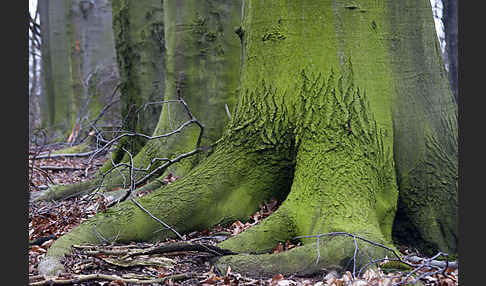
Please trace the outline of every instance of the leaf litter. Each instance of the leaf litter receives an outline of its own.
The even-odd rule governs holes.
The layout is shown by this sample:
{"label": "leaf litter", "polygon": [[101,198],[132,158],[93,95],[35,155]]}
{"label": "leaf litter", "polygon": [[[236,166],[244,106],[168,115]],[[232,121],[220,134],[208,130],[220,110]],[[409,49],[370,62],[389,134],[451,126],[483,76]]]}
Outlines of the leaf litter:
{"label": "leaf litter", "polygon": [[[458,270],[454,269],[438,272],[425,267],[416,272],[414,276],[407,277],[407,272],[388,272],[379,267],[367,270],[359,277],[353,278],[349,270],[341,275],[334,272],[307,277],[275,275],[270,279],[246,277],[233,271],[230,267],[223,273],[217,273],[210,263],[213,254],[190,251],[182,251],[169,253],[131,256],[133,253],[155,248],[181,240],[167,240],[163,242],[151,243],[131,243],[127,244],[111,243],[100,245],[74,245],[71,253],[62,260],[67,271],[54,279],[61,280],[72,280],[74,285],[246,285],[269,285],[273,286],[296,285],[330,286],[393,285],[411,285],[418,276],[422,285],[452,286],[458,285]],[[29,207],[29,285],[49,285],[49,281],[38,274],[37,265],[55,240],[102,209],[98,208],[99,200],[91,199],[87,196],[71,198],[58,202],[30,202]],[[31,198],[51,184],[69,184],[89,180],[108,158],[107,156],[90,161],[86,158],[52,158],[29,161],[29,189]],[[249,217],[247,222],[236,221],[226,227],[218,225],[210,229],[192,232],[184,236],[186,240],[214,245],[257,224],[278,209],[278,201],[273,199],[260,205],[259,210]],[[272,253],[279,253],[301,245],[288,241],[276,245]],[[178,179],[170,174],[163,181],[170,183]],[[89,167],[87,177],[83,171]],[[126,281],[138,281],[138,284]],[[40,168],[46,166],[55,168]]]}

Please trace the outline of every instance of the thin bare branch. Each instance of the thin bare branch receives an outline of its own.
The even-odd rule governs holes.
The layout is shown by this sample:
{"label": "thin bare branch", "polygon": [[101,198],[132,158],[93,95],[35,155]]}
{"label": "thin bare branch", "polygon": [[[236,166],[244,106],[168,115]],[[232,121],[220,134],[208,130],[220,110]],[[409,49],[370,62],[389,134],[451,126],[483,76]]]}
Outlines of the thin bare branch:
{"label": "thin bare branch", "polygon": [[82,274],[78,275],[73,275],[73,278],[67,279],[48,279],[41,281],[35,282],[31,282],[28,284],[32,286],[55,285],[70,285],[83,282],[95,280],[120,281],[126,283],[132,283],[136,285],[148,284],[161,283],[168,280],[179,281],[187,279],[193,277],[195,277],[195,273],[189,272],[188,273],[176,274],[168,276],[162,278],[150,279],[144,279],[124,278],[120,276],[114,275],[109,275],[97,273],[98,274],[90,274],[86,275]]}

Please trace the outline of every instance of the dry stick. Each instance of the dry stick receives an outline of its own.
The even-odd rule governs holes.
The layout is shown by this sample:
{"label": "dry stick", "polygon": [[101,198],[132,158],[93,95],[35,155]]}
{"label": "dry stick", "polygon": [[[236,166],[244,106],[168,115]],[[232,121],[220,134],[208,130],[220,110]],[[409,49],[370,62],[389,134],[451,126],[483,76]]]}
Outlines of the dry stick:
{"label": "dry stick", "polygon": [[99,149],[91,151],[88,152],[71,154],[53,154],[41,155],[34,158],[29,158],[30,160],[34,160],[50,158],[69,157],[84,157],[92,155],[96,155],[103,150],[97,152]]}
{"label": "dry stick", "polygon": [[212,254],[219,256],[230,255],[234,255],[239,253],[237,253],[227,249],[223,249],[213,245],[193,243],[187,242],[178,242],[174,243],[158,246],[154,248],[138,252],[134,252],[127,254],[124,258],[136,256],[140,255],[161,254],[180,251],[195,251],[204,252]]}
{"label": "dry stick", "polygon": [[[96,124],[102,117],[105,113],[115,102],[119,101],[119,99],[115,99],[114,101],[114,97],[116,93],[121,85],[121,83],[118,83],[115,87],[111,95],[109,103],[105,105],[96,118],[91,122],[89,122],[89,123],[94,130],[96,125]],[[88,136],[85,136],[84,138],[79,141],[83,142]]]}
{"label": "dry stick", "polygon": [[330,233],[311,235],[298,236],[293,239],[308,238],[313,238],[325,236],[331,236],[342,235],[360,239],[373,245],[379,247],[383,248],[390,251],[396,256],[399,261],[411,267],[413,267],[414,266],[407,262],[402,260],[400,256],[391,248],[381,244],[359,236],[357,235],[345,232],[330,232]]}
{"label": "dry stick", "polygon": [[[44,147],[46,143],[46,134],[44,130],[40,129],[38,132],[42,133],[43,137],[43,141],[41,147],[37,149],[37,142],[35,142],[36,148],[36,152],[34,152],[31,167],[29,179],[29,182],[30,184],[35,186],[32,181],[33,177],[33,171],[35,167],[35,158],[38,157]],[[48,179],[52,182],[51,178],[44,172],[47,176]],[[33,135],[35,136],[37,135],[35,135],[37,132]],[[29,15],[30,17],[30,14]]]}
{"label": "dry stick", "polygon": [[135,188],[135,181],[133,177],[133,158],[132,154],[122,147],[123,150],[128,153],[128,154],[130,158],[130,187],[124,198],[129,197],[131,201],[135,204],[142,210],[148,214],[148,215],[168,229],[175,233],[181,240],[185,240],[177,231],[167,224],[153,215],[147,210],[138,202],[133,198],[133,192]]}
{"label": "dry stick", "polygon": [[[34,169],[39,171],[42,172],[51,183],[54,184],[53,180],[52,180],[47,172],[41,168],[34,166],[31,167],[33,171]],[[32,182],[29,183],[33,184]]]}
{"label": "dry stick", "polygon": [[[200,145],[204,131],[204,126],[194,117],[187,104],[182,97],[181,87],[184,77],[184,73],[180,71],[177,87],[177,92],[178,100],[168,100],[156,102],[150,102],[143,105],[134,112],[137,113],[141,110],[146,108],[147,105],[154,104],[163,103],[180,102],[184,107],[189,117],[189,121],[184,122],[179,128],[168,133],[156,136],[150,136],[136,132],[126,133],[120,135],[107,142],[105,146],[100,149],[100,151],[109,146],[113,144],[125,136],[139,136],[149,140],[157,139],[167,137],[182,131],[182,129],[191,124],[194,123],[199,126],[200,130],[197,141],[195,150],[181,155],[172,160],[167,160],[170,162],[159,168],[157,168],[140,180],[136,182],[136,186],[144,183],[149,177],[158,172],[166,168],[172,164],[177,162],[182,159],[190,156],[200,151],[201,151]],[[148,171],[154,161],[152,160],[148,167],[145,169]],[[93,157],[97,154],[95,153]]]}
{"label": "dry stick", "polygon": [[166,223],[154,216],[134,199],[131,195],[130,197],[130,200],[134,203],[142,210],[148,214],[148,215],[161,224],[168,229],[175,233],[181,240],[185,240],[177,231],[170,226],[166,224]]}
{"label": "dry stick", "polygon": [[[189,120],[184,123],[177,129],[165,134],[157,136],[148,136],[144,134],[134,133],[133,134],[139,135],[149,140],[166,137],[179,132],[185,127],[192,123],[194,123],[199,126],[200,130],[195,149],[189,152],[180,155],[173,159],[165,158],[155,158],[151,160],[148,166],[144,169],[134,167],[133,164],[128,165],[125,163],[119,163],[112,168],[117,168],[121,166],[129,167],[131,172],[134,170],[139,171],[148,172],[152,166],[157,161],[167,161],[166,163],[156,168],[137,181],[134,181],[134,187],[137,187],[143,184],[152,176],[163,171],[171,165],[178,162],[183,159],[191,156],[203,150],[200,145],[204,131],[204,126],[194,117],[187,104],[182,97],[181,85],[184,78],[184,72],[179,72],[179,80],[177,86],[177,92],[178,100],[167,100],[163,101],[146,103],[135,112],[138,112],[150,104],[163,103],[180,102],[188,114]],[[116,202],[123,202],[129,195],[128,192],[123,198]],[[121,137],[128,134],[128,132],[117,137]],[[107,145],[111,143],[114,139],[107,143]]]}
{"label": "dry stick", "polygon": [[[433,266],[448,269],[446,268],[457,269],[458,267],[458,263],[455,261],[450,262],[447,260],[446,262],[442,261],[433,260],[429,262],[431,266]],[[426,259],[422,258],[421,258],[417,256],[406,256],[405,259],[410,261],[414,263],[419,263]]]}
{"label": "dry stick", "polygon": [[183,130],[182,129],[191,124],[196,123],[197,120],[189,120],[184,123],[177,129],[167,133],[161,135],[153,136],[149,136],[145,134],[134,132],[124,133],[116,137],[109,141],[102,147],[96,150],[90,152],[90,156],[94,157],[101,152],[105,151],[107,148],[122,138],[127,136],[129,137],[133,137],[137,136],[150,140],[158,139],[168,137],[174,134],[179,133]]}
{"label": "dry stick", "polygon": [[176,93],[177,91],[178,100],[180,100],[189,116],[192,121],[193,119],[195,124],[196,123],[200,128],[200,133],[196,144],[196,148],[199,148],[200,144],[203,134],[204,130],[204,126],[194,117],[187,104],[184,100],[182,96],[182,91],[181,86],[184,79],[184,72],[179,72],[179,78]]}
{"label": "dry stick", "polygon": [[177,274],[155,279],[130,279],[121,277],[116,275],[96,274],[80,275],[76,275],[71,279],[47,279],[43,281],[28,283],[32,286],[51,285],[68,285],[94,280],[122,281],[126,283],[143,284],[147,284],[160,283],[168,280],[179,281],[187,279],[195,276],[196,274],[192,272]]}
{"label": "dry stick", "polygon": [[421,275],[415,279],[413,280],[411,284],[415,284],[418,280],[423,278],[431,273],[436,274],[443,271],[444,270],[439,268],[441,267],[434,266],[430,264],[429,263],[440,256],[444,256],[444,253],[440,252],[436,254],[436,255],[429,259],[423,259],[421,264],[405,276],[405,278],[401,281],[392,285],[393,286],[397,286],[407,282],[408,278],[410,278],[412,274],[413,274],[417,272],[421,269],[427,267],[438,268],[440,269],[436,271],[432,273],[432,272],[428,272]]}
{"label": "dry stick", "polygon": [[84,170],[84,167],[74,167],[64,166],[66,167],[60,166],[56,166],[42,165],[37,168],[44,170],[78,170]]}
{"label": "dry stick", "polygon": [[357,244],[356,237],[353,237],[353,241],[354,241],[355,248],[353,256],[353,272],[352,274],[354,280],[356,278],[355,273],[356,275],[356,259],[357,253],[359,249]]}
{"label": "dry stick", "polygon": [[168,161],[164,164],[156,168],[145,176],[139,180],[135,182],[135,185],[138,186],[144,183],[153,175],[158,172],[160,172],[164,170],[170,166],[171,165],[178,162],[183,159],[191,156],[203,150],[201,149],[203,148],[196,148],[196,149],[187,153],[181,154],[175,158],[174,159],[160,158]]}

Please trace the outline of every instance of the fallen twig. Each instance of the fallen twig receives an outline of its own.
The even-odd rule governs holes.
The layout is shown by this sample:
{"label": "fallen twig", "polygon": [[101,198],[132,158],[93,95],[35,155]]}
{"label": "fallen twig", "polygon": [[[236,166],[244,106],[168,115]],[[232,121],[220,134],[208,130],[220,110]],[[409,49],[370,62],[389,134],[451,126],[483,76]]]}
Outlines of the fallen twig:
{"label": "fallen twig", "polygon": [[[456,269],[458,268],[458,264],[457,261],[450,261],[452,262],[433,260],[431,260],[427,262],[429,265],[442,268],[446,268]],[[420,263],[427,259],[422,258],[417,256],[407,256],[403,258],[414,263]]]}
{"label": "fallen twig", "polygon": [[56,170],[60,171],[69,170],[83,170],[86,168],[82,167],[78,167],[60,166],[50,166],[46,165],[48,166],[40,166],[37,168],[44,170]]}
{"label": "fallen twig", "polygon": [[127,257],[131,257],[140,255],[161,254],[172,252],[181,251],[193,251],[204,252],[212,254],[219,256],[230,255],[234,255],[239,253],[237,253],[227,249],[223,249],[213,245],[185,242],[176,242],[174,243],[168,244],[155,247],[150,249],[137,252],[133,252],[126,255]]}
{"label": "fallen twig", "polygon": [[53,154],[41,155],[34,157],[29,158],[29,160],[35,160],[51,158],[68,157],[86,157],[91,155],[96,154],[103,151],[103,150],[96,149],[96,150],[81,153],[67,154]]}
{"label": "fallen twig", "polygon": [[98,280],[119,281],[127,283],[141,284],[160,283],[168,280],[179,281],[194,277],[195,277],[195,273],[191,272],[186,273],[177,274],[155,279],[141,279],[125,278],[115,275],[97,274],[79,275],[75,275],[70,279],[54,279],[54,278],[36,282],[31,282],[28,284],[32,286],[49,285],[70,285],[75,283],[79,283],[94,280]]}

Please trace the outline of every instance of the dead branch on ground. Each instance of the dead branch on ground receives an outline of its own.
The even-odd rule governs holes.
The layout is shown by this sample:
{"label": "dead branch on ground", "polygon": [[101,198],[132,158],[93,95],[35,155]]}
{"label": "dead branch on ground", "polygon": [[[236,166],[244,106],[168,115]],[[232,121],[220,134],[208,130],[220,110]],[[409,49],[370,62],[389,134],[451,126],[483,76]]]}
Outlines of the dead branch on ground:
{"label": "dead branch on ground", "polygon": [[[446,274],[448,271],[458,269],[458,261],[449,262],[447,254],[441,252],[430,258],[423,258],[411,255],[402,257],[393,249],[384,245],[354,234],[345,232],[332,232],[323,234],[298,236],[293,239],[310,238],[316,238],[316,244],[317,258],[316,265],[320,259],[319,244],[319,239],[323,237],[347,236],[353,239],[354,246],[355,246],[352,260],[353,262],[353,271],[351,274],[351,279],[357,279],[365,269],[372,265],[378,266],[381,264],[393,261],[404,264],[412,269],[409,273],[398,282],[392,285],[395,286],[402,285],[408,283],[414,284],[425,277],[437,274],[441,274],[448,278],[455,280]],[[374,246],[382,248],[391,252],[396,258],[387,258],[389,257],[374,259],[369,256],[370,262],[366,264],[356,273],[356,269],[357,255],[359,251],[357,240],[361,240]],[[430,270],[421,274],[411,281],[412,276],[425,268]],[[447,261],[439,261],[435,259],[441,256],[445,257]]]}
{"label": "dead branch on ground", "polygon": [[64,279],[56,279],[48,278],[42,281],[34,282],[29,282],[29,285],[33,286],[50,285],[71,285],[75,283],[79,283],[88,281],[97,280],[117,281],[127,283],[142,284],[161,283],[169,280],[176,281],[180,281],[195,277],[195,273],[189,272],[186,273],[171,275],[161,278],[146,277],[148,279],[143,279],[125,278],[115,275],[98,274],[76,275],[72,275],[72,278]]}

